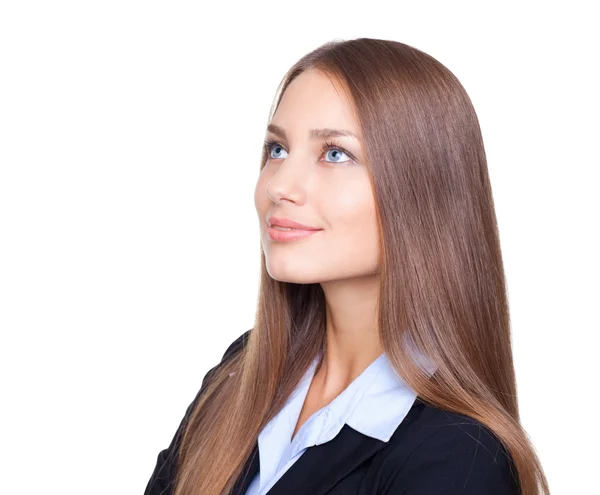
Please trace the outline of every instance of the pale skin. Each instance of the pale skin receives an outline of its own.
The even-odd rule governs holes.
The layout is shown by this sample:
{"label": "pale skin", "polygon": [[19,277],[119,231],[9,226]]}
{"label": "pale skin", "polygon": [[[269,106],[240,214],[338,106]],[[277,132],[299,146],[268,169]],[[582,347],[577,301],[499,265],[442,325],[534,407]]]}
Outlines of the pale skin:
{"label": "pale skin", "polygon": [[[319,71],[311,70],[302,74],[289,85],[270,123],[284,130],[285,137],[268,129],[266,137],[276,141],[267,152],[267,161],[256,184],[255,203],[259,219],[261,240],[269,275],[279,281],[298,283],[320,283],[326,298],[326,329],[327,349],[321,369],[313,378],[292,438],[311,415],[331,402],[383,352],[377,333],[376,306],[378,294],[380,257],[374,198],[366,168],[359,125],[351,103],[339,87]],[[269,237],[266,218],[271,215],[287,218],[323,230],[311,236],[291,242],[276,242]],[[346,136],[327,139],[349,152],[353,157],[334,147],[321,151],[325,139],[309,137],[309,130],[322,128],[351,131],[357,138]]]}

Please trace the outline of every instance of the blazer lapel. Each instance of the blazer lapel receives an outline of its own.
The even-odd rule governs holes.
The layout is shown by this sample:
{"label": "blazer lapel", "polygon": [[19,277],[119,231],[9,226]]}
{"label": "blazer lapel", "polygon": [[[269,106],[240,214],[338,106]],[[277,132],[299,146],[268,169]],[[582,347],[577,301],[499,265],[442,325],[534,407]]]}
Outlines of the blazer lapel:
{"label": "blazer lapel", "polygon": [[[308,493],[312,495],[324,495],[330,490],[343,478],[364,462],[381,450],[388,443],[362,434],[353,429],[346,424],[332,440],[320,445],[309,447],[300,457],[267,492],[268,495],[304,495]],[[244,495],[250,483],[259,470],[258,442],[232,492],[237,495]]]}

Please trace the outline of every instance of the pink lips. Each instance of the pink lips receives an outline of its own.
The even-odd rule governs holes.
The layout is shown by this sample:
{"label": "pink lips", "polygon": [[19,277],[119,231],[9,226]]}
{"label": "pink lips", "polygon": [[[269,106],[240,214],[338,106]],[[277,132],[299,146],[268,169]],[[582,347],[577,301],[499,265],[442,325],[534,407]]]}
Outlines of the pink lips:
{"label": "pink lips", "polygon": [[[281,242],[287,242],[307,237],[321,231],[322,229],[309,226],[302,224],[286,218],[276,217],[270,217],[266,219],[269,226],[268,232],[270,239]],[[282,230],[275,227],[281,227],[293,229],[294,230]]]}

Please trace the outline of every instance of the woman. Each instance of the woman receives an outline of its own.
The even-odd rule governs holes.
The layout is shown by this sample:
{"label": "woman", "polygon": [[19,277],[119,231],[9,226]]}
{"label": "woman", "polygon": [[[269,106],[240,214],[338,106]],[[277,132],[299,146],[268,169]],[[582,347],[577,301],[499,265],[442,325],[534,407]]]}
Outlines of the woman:
{"label": "woman", "polygon": [[364,38],[326,43],[297,62],[282,81],[269,122],[254,199],[260,223],[262,275],[256,324],[231,344],[219,364],[209,371],[168,448],[160,453],[145,495],[381,494],[390,495],[505,495],[550,493],[542,468],[519,420],[504,272],[485,153],[477,117],[464,88],[449,70],[426,53],[398,42]]}

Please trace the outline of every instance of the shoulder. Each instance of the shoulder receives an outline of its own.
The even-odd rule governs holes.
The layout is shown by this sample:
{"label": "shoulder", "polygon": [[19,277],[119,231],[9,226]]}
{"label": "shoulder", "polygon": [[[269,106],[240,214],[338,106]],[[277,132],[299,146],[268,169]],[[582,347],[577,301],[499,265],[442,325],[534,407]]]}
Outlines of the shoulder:
{"label": "shoulder", "polygon": [[244,332],[231,343],[229,344],[220,361],[207,372],[204,377],[199,391],[192,405],[197,401],[218,369],[222,367],[225,363],[231,359],[240,351],[245,347],[252,329],[251,329]]}
{"label": "shoulder", "polygon": [[179,448],[183,433],[195,406],[205,389],[213,373],[230,358],[245,346],[251,330],[248,330],[234,340],[227,348],[220,362],[206,373],[204,377],[199,391],[194,399],[188,407],[171,441],[169,447],[159,452],[153,473],[152,474],[145,490],[144,495],[163,495],[169,492],[172,487],[176,471],[176,465]]}
{"label": "shoulder", "polygon": [[482,423],[468,416],[443,410],[423,402],[418,397],[415,404],[390,440],[389,452],[384,465],[386,473],[382,473],[385,480],[382,493],[388,495],[402,494],[409,495],[417,494],[476,495],[484,493],[488,495],[516,495],[520,494],[516,469],[508,452],[490,429]]}
{"label": "shoulder", "polygon": [[244,332],[231,343],[227,348],[222,358],[222,362],[235,354],[240,350],[245,347],[246,344],[252,330],[251,329]]}

